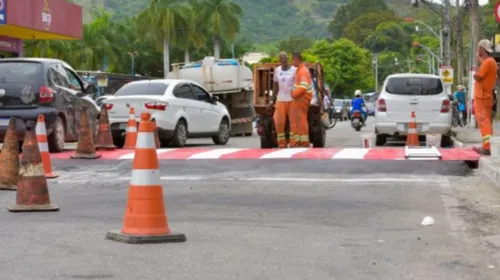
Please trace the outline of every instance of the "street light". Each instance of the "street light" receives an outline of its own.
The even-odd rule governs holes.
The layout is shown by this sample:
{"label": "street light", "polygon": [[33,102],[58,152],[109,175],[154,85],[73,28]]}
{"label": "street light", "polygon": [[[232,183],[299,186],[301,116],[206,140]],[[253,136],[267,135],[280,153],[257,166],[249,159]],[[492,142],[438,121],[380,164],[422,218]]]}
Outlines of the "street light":
{"label": "street light", "polygon": [[[427,51],[429,54],[431,56],[437,60],[439,65],[442,61],[428,46],[421,44],[418,42],[414,42],[412,43],[413,47],[420,47]],[[432,69],[431,69],[433,73],[436,73],[435,67],[432,58]]]}
{"label": "street light", "polygon": [[132,51],[134,52],[128,52],[128,54],[131,58],[131,75],[133,76],[135,75],[134,71],[135,73],[135,58],[139,53],[136,51]]}
{"label": "street light", "polygon": [[[406,17],[405,20],[406,22],[411,23],[421,24],[438,38],[440,43],[440,57],[443,57],[443,35],[447,36],[448,32],[446,29],[441,29],[439,32],[439,34],[431,27],[424,22],[419,20],[415,20],[415,19],[410,17]],[[419,32],[419,27],[417,24],[415,28],[416,32]],[[444,35],[443,33],[444,31]]]}

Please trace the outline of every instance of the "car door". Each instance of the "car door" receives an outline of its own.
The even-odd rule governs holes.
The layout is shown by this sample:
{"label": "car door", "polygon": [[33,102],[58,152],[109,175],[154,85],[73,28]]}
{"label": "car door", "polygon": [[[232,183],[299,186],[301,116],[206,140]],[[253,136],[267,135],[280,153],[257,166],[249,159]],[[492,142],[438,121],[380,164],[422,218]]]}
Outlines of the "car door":
{"label": "car door", "polygon": [[70,83],[63,66],[61,63],[50,63],[48,70],[48,80],[55,92],[54,106],[65,114],[66,118],[66,141],[76,141],[78,138],[78,127],[79,113],[76,92],[70,88]]}
{"label": "car door", "polygon": [[211,95],[202,88],[195,84],[191,84],[191,86],[199,107],[200,107],[200,114],[204,121],[203,132],[211,132],[218,131],[219,127],[220,110],[217,105],[213,103],[211,99]]}
{"label": "car door", "polygon": [[186,116],[188,124],[188,129],[189,133],[199,133],[203,131],[204,121],[201,116],[201,109],[198,105],[198,103],[195,99],[194,95],[190,86],[188,83],[181,83],[176,86],[173,91],[173,95],[177,98],[171,102],[175,105],[178,109],[184,111],[184,115]]}

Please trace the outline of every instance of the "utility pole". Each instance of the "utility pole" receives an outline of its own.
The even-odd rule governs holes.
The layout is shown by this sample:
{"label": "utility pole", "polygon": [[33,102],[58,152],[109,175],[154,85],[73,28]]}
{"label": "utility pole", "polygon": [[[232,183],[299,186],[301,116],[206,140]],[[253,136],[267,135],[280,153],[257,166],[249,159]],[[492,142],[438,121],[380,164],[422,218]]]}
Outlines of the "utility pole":
{"label": "utility pole", "polygon": [[455,71],[457,75],[457,80],[458,84],[463,84],[462,77],[463,79],[463,63],[464,65],[463,56],[463,26],[462,22],[463,14],[463,10],[460,3],[461,1],[460,0],[456,0],[456,16],[455,20],[456,32],[456,52],[457,70]]}
{"label": "utility pole", "polygon": [[378,83],[378,53],[375,53],[372,60],[372,63],[374,67],[375,77],[375,92],[378,92],[379,88]]}
{"label": "utility pole", "polygon": [[478,12],[479,7],[478,0],[471,0],[469,1],[470,5],[470,21],[471,31],[472,57],[472,63],[471,68],[477,67],[477,58],[476,51],[478,41],[479,43],[480,28]]}

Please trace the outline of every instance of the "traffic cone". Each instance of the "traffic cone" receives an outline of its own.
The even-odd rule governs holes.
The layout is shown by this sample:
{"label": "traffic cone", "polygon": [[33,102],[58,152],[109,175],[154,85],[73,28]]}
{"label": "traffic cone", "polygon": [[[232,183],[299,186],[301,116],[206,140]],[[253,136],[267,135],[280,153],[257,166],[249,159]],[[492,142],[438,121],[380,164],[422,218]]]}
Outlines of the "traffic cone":
{"label": "traffic cone", "polygon": [[76,151],[75,154],[70,157],[76,159],[95,159],[100,157],[100,154],[97,154],[94,143],[94,133],[90,128],[88,115],[87,108],[82,108],[82,112],[80,122],[80,133]]}
{"label": "traffic cone", "polygon": [[0,155],[0,164],[1,168],[0,177],[0,190],[16,190],[19,176],[19,145],[17,137],[16,117],[11,117],[9,123],[4,139],[2,149]]}
{"label": "traffic cone", "polygon": [[137,124],[135,118],[135,111],[133,107],[130,107],[129,117],[125,139],[125,143],[123,147],[123,149],[134,149],[136,148],[137,136]]}
{"label": "traffic cone", "polygon": [[16,205],[7,208],[11,212],[51,211],[58,211],[59,207],[50,203],[50,198],[42,160],[35,133],[32,129],[35,125],[33,121],[29,121],[26,128],[22,154],[20,157],[20,166],[19,179],[17,183],[17,188]]}
{"label": "traffic cone", "polygon": [[53,172],[52,169],[51,158],[49,153],[47,135],[44,114],[39,114],[36,125],[35,132],[36,130],[37,141],[43,164],[46,178],[55,178],[59,176],[59,175]]}
{"label": "traffic cone", "polygon": [[419,146],[419,142],[418,135],[416,120],[416,116],[415,112],[412,112],[411,114],[411,118],[410,122],[408,126],[407,139],[406,146]]}
{"label": "traffic cone", "polygon": [[155,144],[157,149],[161,148],[161,144],[159,138],[157,125],[156,127],[156,122],[154,119],[150,121],[153,123],[154,129],[154,134]]}
{"label": "traffic cone", "polygon": [[163,198],[163,192],[159,172],[159,164],[155,146],[154,135],[154,127],[149,113],[142,113],[141,119],[133,163],[132,177],[129,185],[128,200],[122,229],[108,232],[106,238],[112,240],[132,244],[155,243],[178,242],[186,242],[186,236],[182,233],[172,233],[169,228]]}
{"label": "traffic cone", "polygon": [[99,150],[113,150],[117,147],[113,144],[113,140],[110,128],[108,113],[105,105],[103,104],[101,108],[99,119],[99,123],[96,144],[96,149]]}

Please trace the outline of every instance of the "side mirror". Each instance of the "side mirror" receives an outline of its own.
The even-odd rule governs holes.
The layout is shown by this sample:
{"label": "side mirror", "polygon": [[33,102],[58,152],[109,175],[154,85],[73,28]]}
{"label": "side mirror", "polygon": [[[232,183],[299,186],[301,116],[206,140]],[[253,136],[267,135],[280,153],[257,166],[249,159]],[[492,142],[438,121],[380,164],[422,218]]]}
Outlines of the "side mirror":
{"label": "side mirror", "polygon": [[87,84],[85,88],[85,94],[94,94],[98,92],[98,90],[96,86],[91,84]]}
{"label": "side mirror", "polygon": [[213,95],[211,98],[211,100],[213,103],[217,103],[219,100],[217,96]]}

